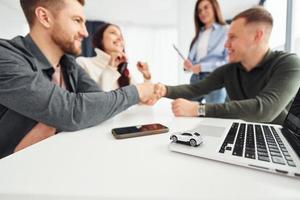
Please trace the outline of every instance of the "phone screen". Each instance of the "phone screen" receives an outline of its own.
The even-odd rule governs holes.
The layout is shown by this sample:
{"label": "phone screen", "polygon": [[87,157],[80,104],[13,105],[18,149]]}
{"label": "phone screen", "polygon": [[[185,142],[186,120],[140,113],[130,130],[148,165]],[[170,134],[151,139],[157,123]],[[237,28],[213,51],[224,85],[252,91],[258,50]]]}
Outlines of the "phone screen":
{"label": "phone screen", "polygon": [[115,138],[119,139],[126,138],[142,136],[154,134],[156,134],[168,132],[168,128],[165,126],[161,124],[157,123],[153,124],[148,124],[133,126],[128,127],[124,127],[116,128],[112,129],[112,134],[113,134]]}

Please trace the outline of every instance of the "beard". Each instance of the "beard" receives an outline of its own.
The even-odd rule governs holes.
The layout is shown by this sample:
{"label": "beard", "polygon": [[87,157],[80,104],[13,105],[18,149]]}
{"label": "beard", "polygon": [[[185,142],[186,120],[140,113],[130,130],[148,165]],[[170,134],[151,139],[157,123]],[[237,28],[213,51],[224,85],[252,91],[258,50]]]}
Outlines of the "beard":
{"label": "beard", "polygon": [[80,55],[81,53],[81,46],[77,47],[76,44],[76,36],[73,36],[73,37],[69,35],[60,27],[56,27],[54,30],[52,35],[51,36],[52,40],[64,53],[69,54],[76,56]]}

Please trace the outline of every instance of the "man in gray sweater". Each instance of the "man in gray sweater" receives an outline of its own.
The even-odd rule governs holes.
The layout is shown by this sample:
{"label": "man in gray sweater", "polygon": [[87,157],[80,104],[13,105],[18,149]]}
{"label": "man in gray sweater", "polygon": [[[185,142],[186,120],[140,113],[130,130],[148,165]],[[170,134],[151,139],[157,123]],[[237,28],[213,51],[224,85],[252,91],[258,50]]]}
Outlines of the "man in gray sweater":
{"label": "man in gray sweater", "polygon": [[[270,50],[268,44],[273,24],[273,20],[271,14],[261,7],[256,7],[247,10],[239,14],[233,19],[225,46],[228,50],[229,58],[229,64],[220,67],[204,80],[192,85],[166,86],[159,84],[156,87],[156,92],[163,96],[177,100],[172,102],[172,107],[173,113],[177,116],[190,116],[192,117],[199,116],[225,118],[233,118],[256,122],[264,122],[282,124],[288,111],[291,101],[298,91],[300,84],[300,60],[296,55]],[[207,104],[203,105],[187,100],[195,97],[204,95],[214,90],[222,88],[225,87],[230,101],[223,104]]]}
{"label": "man in gray sweater", "polygon": [[60,131],[73,131],[93,126],[140,102],[145,102],[153,97],[154,88],[152,84],[131,85],[111,92],[101,92],[96,83],[77,65],[75,59],[70,55],[79,55],[81,51],[81,40],[88,35],[85,25],[85,18],[83,12],[84,0],[19,0],[30,27],[30,33],[25,37],[17,37],[11,40],[0,40],[0,158],[27,147],[51,136]]}

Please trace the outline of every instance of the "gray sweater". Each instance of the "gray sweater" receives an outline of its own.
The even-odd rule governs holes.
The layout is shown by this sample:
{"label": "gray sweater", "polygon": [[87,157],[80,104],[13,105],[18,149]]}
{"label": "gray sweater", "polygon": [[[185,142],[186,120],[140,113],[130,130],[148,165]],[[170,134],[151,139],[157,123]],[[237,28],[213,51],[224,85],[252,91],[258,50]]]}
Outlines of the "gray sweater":
{"label": "gray sweater", "polygon": [[53,69],[49,62],[38,48],[31,38],[28,36],[25,38],[21,37],[17,37],[10,41],[4,40],[0,40],[0,158],[11,154],[16,146],[25,135],[39,122],[55,127],[59,131],[73,131],[93,126],[111,117],[133,105],[139,102],[138,92],[135,86],[130,86],[109,92],[104,92],[100,91],[97,85],[76,63],[75,59],[65,54],[60,61],[67,90],[61,88],[50,81]]}
{"label": "gray sweater", "polygon": [[223,104],[206,104],[206,117],[233,118],[256,122],[262,122],[282,124],[287,114],[291,101],[298,91],[300,84],[300,59],[295,55],[282,52],[269,50],[263,60],[254,69],[249,72],[245,71],[241,63],[227,64],[217,69],[204,80],[192,85],[168,86],[166,97],[174,99],[177,98],[185,98],[189,99],[207,94],[213,90],[225,87],[230,101]]}

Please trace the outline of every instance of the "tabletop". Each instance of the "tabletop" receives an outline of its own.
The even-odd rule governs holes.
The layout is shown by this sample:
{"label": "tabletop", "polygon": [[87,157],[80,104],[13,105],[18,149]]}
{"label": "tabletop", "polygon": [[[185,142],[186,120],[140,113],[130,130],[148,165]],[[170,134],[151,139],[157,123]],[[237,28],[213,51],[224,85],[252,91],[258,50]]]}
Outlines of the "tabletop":
{"label": "tabletop", "polygon": [[[163,99],[153,106],[136,105],[120,114],[94,127],[75,132],[61,133],[23,150],[0,160],[0,200],[20,199],[24,200],[77,199],[104,199],[113,200],[122,199],[135,200],[200,199],[300,199],[300,180],[214,161],[173,152],[168,149],[170,133],[187,130],[199,125],[229,126],[233,120],[210,118],[176,117],[171,112],[170,100]],[[142,124],[159,123],[169,126],[170,132],[161,134],[118,140],[110,133],[112,128]]]}

